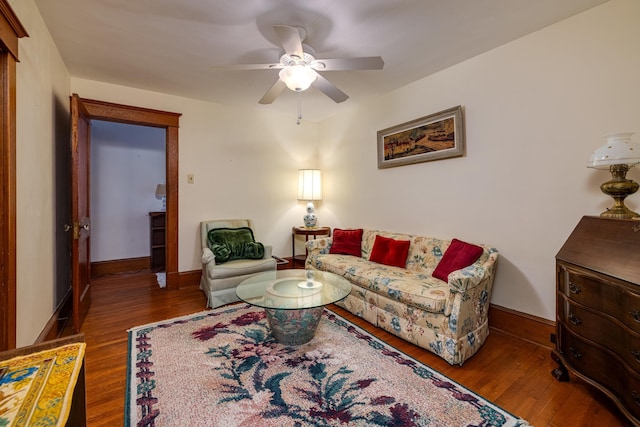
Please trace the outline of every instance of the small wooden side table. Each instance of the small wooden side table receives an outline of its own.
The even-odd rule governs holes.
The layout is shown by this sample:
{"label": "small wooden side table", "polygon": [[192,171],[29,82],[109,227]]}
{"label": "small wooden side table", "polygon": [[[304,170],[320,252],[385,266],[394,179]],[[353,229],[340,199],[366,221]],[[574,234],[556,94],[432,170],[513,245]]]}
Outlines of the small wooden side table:
{"label": "small wooden side table", "polygon": [[305,255],[295,255],[295,239],[296,235],[305,235],[305,243],[309,240],[309,236],[313,236],[314,240],[318,236],[322,236],[331,237],[331,227],[314,227],[294,226],[292,229],[292,264],[295,264],[295,260],[304,262],[308,253],[305,247]]}

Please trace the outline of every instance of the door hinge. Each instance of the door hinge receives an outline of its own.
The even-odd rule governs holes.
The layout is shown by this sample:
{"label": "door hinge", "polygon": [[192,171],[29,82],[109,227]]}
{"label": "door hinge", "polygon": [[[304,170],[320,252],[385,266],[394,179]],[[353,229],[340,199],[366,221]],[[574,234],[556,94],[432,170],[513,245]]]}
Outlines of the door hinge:
{"label": "door hinge", "polygon": [[78,222],[74,222],[72,225],[66,224],[64,226],[64,231],[74,230],[73,231],[73,240],[78,240],[80,237],[80,229],[87,230],[89,230],[89,224],[81,224]]}

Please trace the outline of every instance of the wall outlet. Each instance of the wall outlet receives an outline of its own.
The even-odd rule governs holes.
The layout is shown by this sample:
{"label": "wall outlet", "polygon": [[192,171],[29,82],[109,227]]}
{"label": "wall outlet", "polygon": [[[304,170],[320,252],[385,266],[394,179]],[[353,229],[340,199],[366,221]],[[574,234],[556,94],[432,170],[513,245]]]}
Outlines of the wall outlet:
{"label": "wall outlet", "polygon": [[187,183],[192,184],[194,184],[194,175],[192,174],[188,174],[187,177]]}

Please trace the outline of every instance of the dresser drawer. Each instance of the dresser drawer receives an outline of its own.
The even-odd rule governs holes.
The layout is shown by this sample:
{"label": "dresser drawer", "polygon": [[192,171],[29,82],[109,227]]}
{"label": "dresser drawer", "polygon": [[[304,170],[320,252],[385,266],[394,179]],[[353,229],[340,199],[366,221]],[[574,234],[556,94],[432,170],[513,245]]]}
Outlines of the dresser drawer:
{"label": "dresser drawer", "polygon": [[640,295],[632,291],[627,287],[595,275],[591,275],[562,266],[559,271],[558,284],[558,292],[570,300],[605,313],[618,319],[635,332],[640,333]]}
{"label": "dresser drawer", "polygon": [[595,312],[575,304],[563,297],[559,302],[558,311],[558,319],[573,333],[585,339],[599,344],[617,354],[634,371],[640,373],[640,335],[631,331],[614,318]]}
{"label": "dresser drawer", "polygon": [[623,402],[625,406],[636,419],[640,418],[640,379],[637,375],[630,371],[614,357],[603,351],[585,342],[561,326],[562,340],[559,344],[559,349],[571,368],[596,382],[615,396],[618,400]]}

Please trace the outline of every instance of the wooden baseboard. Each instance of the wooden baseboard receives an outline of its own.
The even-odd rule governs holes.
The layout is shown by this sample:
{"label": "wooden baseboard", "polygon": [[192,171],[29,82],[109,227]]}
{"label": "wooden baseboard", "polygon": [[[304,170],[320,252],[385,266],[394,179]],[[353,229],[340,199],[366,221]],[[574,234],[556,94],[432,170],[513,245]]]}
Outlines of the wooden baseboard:
{"label": "wooden baseboard", "polygon": [[134,272],[151,268],[150,267],[150,257],[140,257],[136,258],[103,261],[91,263],[91,276],[94,278],[115,274]]}
{"label": "wooden baseboard", "polygon": [[63,298],[62,302],[58,306],[53,314],[39,335],[36,339],[34,343],[35,344],[56,339],[62,336],[62,333],[70,319],[72,314],[72,292],[70,288]]}
{"label": "wooden baseboard", "polygon": [[179,276],[179,289],[187,286],[199,286],[202,272],[201,270],[194,270],[192,271],[184,272],[180,272],[178,278]]}
{"label": "wooden baseboard", "polygon": [[555,322],[535,316],[492,304],[489,309],[489,327],[494,330],[513,336],[520,339],[552,349],[554,345],[551,341],[551,337],[556,331]]}

